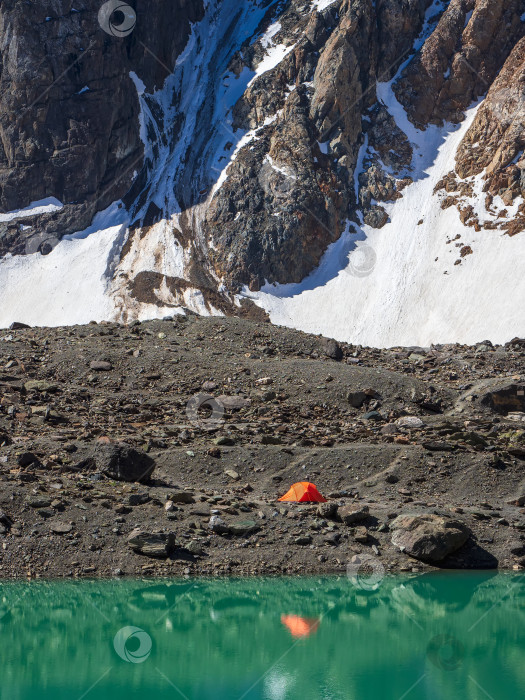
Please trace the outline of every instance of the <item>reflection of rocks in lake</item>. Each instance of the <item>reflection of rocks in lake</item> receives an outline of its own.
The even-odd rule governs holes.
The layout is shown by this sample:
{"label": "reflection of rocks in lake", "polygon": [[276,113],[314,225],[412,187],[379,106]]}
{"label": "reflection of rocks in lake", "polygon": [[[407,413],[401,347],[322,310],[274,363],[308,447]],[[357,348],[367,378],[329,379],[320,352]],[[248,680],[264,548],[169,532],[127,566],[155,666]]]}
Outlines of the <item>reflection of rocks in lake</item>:
{"label": "reflection of rocks in lake", "polygon": [[[344,577],[321,578],[184,580],[177,579],[154,582],[119,580],[103,582],[18,583],[0,585],[0,628],[3,640],[8,640],[11,658],[23,658],[38,637],[39,652],[26,667],[17,669],[17,682],[36,687],[60,682],[65,668],[76,668],[75,681],[87,689],[108,666],[108,646],[100,643],[108,634],[130,624],[146,631],[153,641],[156,667],[171,670],[179,688],[190,697],[193,679],[202,675],[202,669],[215,678],[222,697],[238,697],[247,690],[246,671],[255,679],[263,675],[276,659],[290,649],[292,629],[282,620],[285,616],[300,642],[280,670],[293,672],[297,664],[307,672],[297,678],[292,698],[317,699],[306,679],[313,677],[324,683],[328,669],[333,682],[344,688],[358,668],[360,678],[377,677],[377,652],[395,635],[382,671],[391,681],[392,694],[406,692],[406,664],[424,663],[424,653],[432,639],[446,634],[465,645],[464,668],[472,674],[476,660],[468,656],[475,650],[499,648],[490,658],[504,659],[518,678],[523,661],[513,646],[525,628],[525,577],[478,572],[465,575],[440,573],[401,577],[385,577],[376,591],[362,591]],[[380,698],[379,689],[355,686],[355,697],[367,697],[367,691]],[[126,683],[117,666],[107,683]],[[465,643],[464,632],[476,625],[475,639]],[[443,687],[443,697],[455,697],[449,688]],[[146,663],[137,674],[151,672]],[[52,662],[60,655],[60,665]]]}

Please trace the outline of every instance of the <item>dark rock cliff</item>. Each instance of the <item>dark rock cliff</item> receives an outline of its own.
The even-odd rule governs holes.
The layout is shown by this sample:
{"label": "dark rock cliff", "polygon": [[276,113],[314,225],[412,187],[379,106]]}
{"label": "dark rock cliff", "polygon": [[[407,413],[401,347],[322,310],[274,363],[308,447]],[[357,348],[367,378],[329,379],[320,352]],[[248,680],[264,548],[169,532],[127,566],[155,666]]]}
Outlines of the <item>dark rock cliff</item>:
{"label": "dark rock cliff", "polygon": [[[59,236],[87,227],[95,213],[125,194],[142,162],[143,148],[139,133],[137,89],[128,74],[135,71],[150,92],[161,86],[188,38],[191,22],[203,16],[202,0],[157,0],[153,5],[145,0],[131,2],[136,12],[136,27],[127,37],[114,37],[100,27],[98,15],[102,3],[96,0],[56,0],[29,4],[23,0],[2,0],[0,8],[0,208],[4,211],[14,210],[53,195],[66,206],[60,212],[39,218],[38,227]],[[0,252],[23,252],[25,240],[16,224],[0,225]]]}

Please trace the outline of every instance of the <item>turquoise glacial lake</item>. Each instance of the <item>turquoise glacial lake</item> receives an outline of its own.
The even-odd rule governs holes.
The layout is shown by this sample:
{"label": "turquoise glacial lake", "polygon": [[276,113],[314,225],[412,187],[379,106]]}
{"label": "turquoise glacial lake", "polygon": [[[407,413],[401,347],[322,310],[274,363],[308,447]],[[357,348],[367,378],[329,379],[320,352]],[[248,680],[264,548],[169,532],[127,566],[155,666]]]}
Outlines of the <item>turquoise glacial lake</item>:
{"label": "turquoise glacial lake", "polygon": [[1,700],[144,700],[148,698],[202,700],[515,700],[525,697],[525,575],[486,573],[439,573],[369,580],[352,577],[255,579],[182,579],[0,583]]}

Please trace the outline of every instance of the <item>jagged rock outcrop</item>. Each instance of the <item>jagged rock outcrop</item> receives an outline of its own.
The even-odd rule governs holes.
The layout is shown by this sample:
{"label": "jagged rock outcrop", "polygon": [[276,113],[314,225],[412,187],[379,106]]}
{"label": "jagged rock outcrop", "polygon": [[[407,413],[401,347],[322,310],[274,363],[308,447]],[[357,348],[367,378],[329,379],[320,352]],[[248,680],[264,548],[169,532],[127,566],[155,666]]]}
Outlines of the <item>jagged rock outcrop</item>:
{"label": "jagged rock outcrop", "polygon": [[[89,226],[94,214],[125,194],[142,162],[143,146],[140,136],[137,90],[129,75],[131,70],[137,73],[150,91],[160,87],[188,39],[190,23],[202,17],[203,7],[200,0],[182,0],[174,5],[170,0],[156,2],[154,12],[144,0],[133,2],[138,21],[133,32],[123,38],[111,36],[100,27],[98,15],[102,3],[97,0],[54,0],[53,4],[26,3],[19,0],[4,0],[0,9],[0,210],[9,211],[26,207],[32,202],[54,196],[66,206],[57,213],[24,219],[24,225],[38,227],[38,232],[49,231],[58,237]],[[0,224],[0,253],[23,253],[35,230],[23,232],[17,222]]]}
{"label": "jagged rock outcrop", "polygon": [[427,39],[418,55],[407,67],[395,88],[396,95],[405,108],[412,122],[423,129],[428,123],[441,124],[445,121],[460,121],[466,108],[477,98],[485,94],[518,40],[524,35],[524,25],[520,18],[524,9],[521,0],[451,0],[431,36]]}
{"label": "jagged rock outcrop", "polygon": [[[294,3],[280,20],[282,27],[272,40],[292,42],[300,29],[305,32],[286,58],[252,85],[235,107],[236,127],[257,128],[273,115],[275,120],[262,130],[255,146],[244,150],[228,171],[228,178],[208,208],[204,226],[212,242],[211,259],[215,274],[230,286],[247,285],[256,290],[266,280],[274,282],[298,282],[315,268],[327,246],[341,236],[347,218],[356,208],[353,180],[363,133],[362,113],[375,104],[375,81],[392,78],[421,28],[428,2],[380,3],[376,9],[370,1],[352,3],[345,0],[330,6],[322,12],[312,12],[307,22],[298,18]],[[405,136],[385,114],[379,112],[371,133],[398,165],[410,159],[411,149]],[[383,225],[387,217],[382,208],[372,205],[373,194],[367,194],[360,203],[368,209],[368,221],[377,226]],[[259,55],[255,49],[249,56],[256,59]],[[385,121],[391,128],[388,136]]]}
{"label": "jagged rock outcrop", "polygon": [[[486,209],[492,213],[496,213],[494,200],[497,196],[501,197],[503,206],[511,207],[517,199],[525,197],[525,160],[522,155],[525,145],[525,38],[522,38],[515,47],[490,89],[457,153],[457,174],[462,178],[476,176],[484,171],[485,175]],[[512,235],[525,229],[525,206],[523,202],[519,207],[517,215],[499,226]]]}
{"label": "jagged rock outcrop", "polygon": [[[518,0],[452,0],[418,56],[411,62],[394,88],[397,96],[415,125],[423,129],[428,124],[441,124],[445,121],[461,121],[468,106],[481,95],[487,95],[457,152],[455,172],[450,173],[435,191],[445,190],[449,195],[442,200],[442,207],[457,206],[461,222],[477,230],[498,228],[513,235],[525,229],[525,206],[522,202],[515,213],[509,214],[508,207],[525,194],[524,162],[522,157],[524,142],[525,47],[524,40],[523,3]],[[483,205],[487,215],[482,218],[474,212],[473,199],[474,191],[472,178],[484,172]]]}

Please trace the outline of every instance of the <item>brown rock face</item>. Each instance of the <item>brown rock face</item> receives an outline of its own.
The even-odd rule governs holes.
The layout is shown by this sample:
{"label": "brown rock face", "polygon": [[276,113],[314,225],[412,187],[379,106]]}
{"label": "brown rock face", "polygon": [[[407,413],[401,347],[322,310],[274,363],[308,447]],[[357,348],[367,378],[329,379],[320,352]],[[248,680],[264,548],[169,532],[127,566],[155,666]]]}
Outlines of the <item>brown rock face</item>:
{"label": "brown rock face", "polygon": [[417,126],[422,127],[429,123],[441,124],[445,121],[460,121],[467,106],[476,98],[484,95],[517,42],[525,33],[520,17],[523,12],[522,3],[517,0],[451,0],[435,30],[424,44],[419,54],[408,66],[396,86],[396,95],[407,111],[410,118]]}
{"label": "brown rock face", "polygon": [[[452,0],[433,33],[425,43],[420,53],[408,66],[395,87],[396,95],[405,108],[411,120],[422,129],[428,123],[441,124],[445,121],[462,121],[465,110],[477,97],[487,94],[457,152],[456,169],[436,189],[452,193],[442,201],[442,207],[456,206],[462,223],[475,229],[500,229],[512,236],[525,229],[525,204],[519,205],[516,215],[509,215],[508,208],[525,193],[524,161],[522,156],[524,144],[525,64],[524,24],[521,20],[523,5],[517,0]],[[483,193],[486,215],[483,219],[474,213],[471,201],[473,194],[473,178],[484,172]]]}
{"label": "brown rock face", "polygon": [[[486,179],[484,190],[487,194],[487,209],[491,208],[493,197],[499,195],[506,206],[511,206],[515,199],[525,195],[525,160],[522,155],[525,144],[525,38],[522,38],[516,45],[490,89],[485,100],[479,109],[472,125],[462,142],[457,154],[457,174],[463,178],[477,175],[486,170]],[[512,235],[525,228],[525,208],[522,204],[519,209],[520,214],[512,221],[506,222],[502,227]]]}

